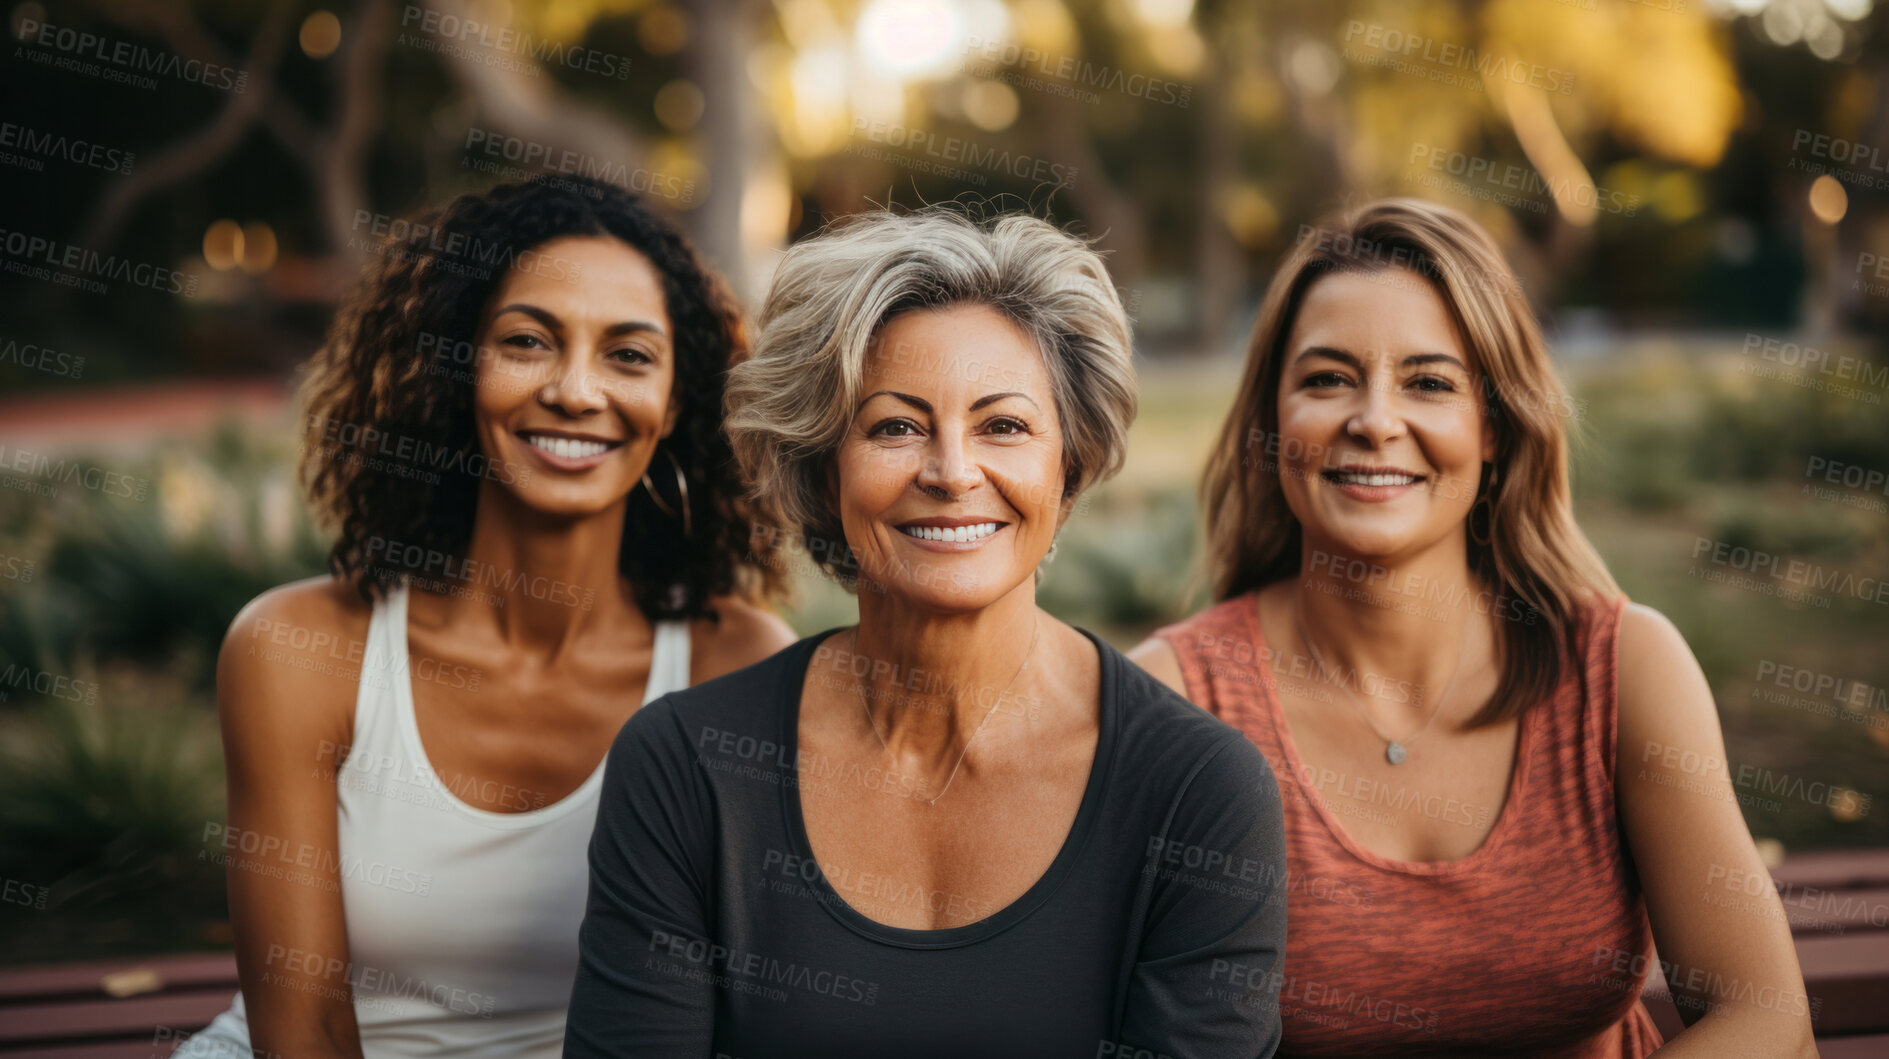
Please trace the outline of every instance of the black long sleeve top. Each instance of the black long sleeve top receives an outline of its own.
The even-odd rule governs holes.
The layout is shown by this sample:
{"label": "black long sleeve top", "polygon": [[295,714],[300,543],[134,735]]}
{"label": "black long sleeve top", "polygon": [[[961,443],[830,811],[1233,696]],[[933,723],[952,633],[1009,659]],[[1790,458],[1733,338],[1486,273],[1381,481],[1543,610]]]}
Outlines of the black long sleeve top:
{"label": "black long sleeve top", "polygon": [[829,878],[813,857],[800,809],[800,784],[884,781],[869,765],[808,760],[796,750],[799,701],[811,655],[830,629],[745,669],[658,699],[632,716],[610,750],[589,857],[591,877],[564,1055],[712,1059],[1020,1056],[1083,1059],[1247,1059],[1272,1056],[1280,1039],[1278,997],[1285,940],[1284,845],[1278,788],[1265,758],[1243,735],[1182,698],[1085,629],[1101,657],[1100,736],[1073,828],[1048,869],[1018,900],[973,923],[940,930],[898,928],[867,918],[846,902],[846,891],[899,901],[884,879]]}

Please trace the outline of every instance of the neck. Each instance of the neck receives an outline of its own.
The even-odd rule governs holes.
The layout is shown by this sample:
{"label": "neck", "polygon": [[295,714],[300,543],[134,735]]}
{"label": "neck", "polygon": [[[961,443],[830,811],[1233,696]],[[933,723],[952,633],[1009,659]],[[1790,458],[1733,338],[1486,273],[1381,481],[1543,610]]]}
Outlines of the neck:
{"label": "neck", "polygon": [[460,586],[466,590],[451,597],[454,608],[466,616],[489,620],[503,640],[559,658],[585,629],[630,615],[642,617],[620,576],[618,561],[626,508],[622,501],[595,515],[579,518],[556,517],[526,507],[489,481],[480,492]]}
{"label": "neck", "polygon": [[1429,716],[1456,678],[1479,612],[1491,609],[1494,602],[1469,567],[1460,533],[1423,552],[1390,560],[1355,558],[1309,541],[1303,547],[1299,578],[1290,602],[1295,619],[1294,636],[1307,657],[1282,659],[1277,667],[1318,680],[1321,661],[1328,682],[1369,705],[1374,716],[1394,719],[1400,715],[1419,719]]}
{"label": "neck", "polygon": [[1019,713],[1020,669],[1042,651],[1042,619],[1034,599],[1034,582],[1027,580],[999,601],[974,612],[946,613],[918,608],[862,584],[857,660],[845,656],[851,640],[842,640],[834,657],[846,680],[864,690],[868,713],[881,737],[896,756],[908,751],[923,756],[955,753],[994,712]]}

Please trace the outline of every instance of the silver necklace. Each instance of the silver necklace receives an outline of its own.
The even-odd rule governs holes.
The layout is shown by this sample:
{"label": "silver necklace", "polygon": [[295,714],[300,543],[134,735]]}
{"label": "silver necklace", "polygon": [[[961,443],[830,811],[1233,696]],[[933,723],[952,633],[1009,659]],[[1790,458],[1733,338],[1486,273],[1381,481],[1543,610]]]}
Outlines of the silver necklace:
{"label": "silver necklace", "polygon": [[[1359,714],[1376,737],[1386,743],[1385,758],[1391,765],[1401,765],[1408,757],[1408,748],[1427,731],[1447,697],[1461,669],[1462,659],[1466,652],[1467,632],[1466,627],[1459,645],[1459,655],[1451,676],[1431,711],[1417,731],[1403,740],[1396,740],[1385,736],[1372,720],[1368,712],[1349,690],[1340,685],[1358,708]],[[1296,630],[1318,669],[1321,678],[1330,684],[1329,671],[1317,646],[1308,635],[1302,621],[1301,607],[1295,599],[1293,606],[1293,617]]]}
{"label": "silver necklace", "polygon": [[[933,807],[948,790],[968,754],[970,746],[1001,702],[1030,664],[1040,631],[1040,612],[1033,627],[1032,640],[1021,665],[966,741],[965,745],[944,786],[937,795],[925,804]],[[863,675],[853,682],[869,725],[883,750],[890,755],[890,750],[873,719],[865,693]],[[852,629],[851,648],[852,657],[857,657],[857,643],[858,625]]]}

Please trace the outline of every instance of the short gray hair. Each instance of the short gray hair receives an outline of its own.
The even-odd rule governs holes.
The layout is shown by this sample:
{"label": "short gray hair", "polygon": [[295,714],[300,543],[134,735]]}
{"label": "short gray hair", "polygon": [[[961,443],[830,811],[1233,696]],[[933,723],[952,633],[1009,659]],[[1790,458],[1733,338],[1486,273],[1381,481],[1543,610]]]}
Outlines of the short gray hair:
{"label": "short gray hair", "polygon": [[979,222],[949,208],[932,207],[909,213],[873,211],[844,219],[788,250],[779,265],[762,308],[752,355],[730,370],[725,392],[726,432],[752,497],[776,506],[784,524],[799,531],[813,561],[846,584],[853,580],[838,569],[853,562],[826,488],[826,476],[860,399],[865,359],[878,332],[893,317],[907,311],[973,303],[995,309],[1032,337],[1045,360],[1062,426],[1065,457],[1065,502],[1119,471],[1138,400],[1129,323],[1102,259],[1086,242],[1041,219],[1014,213]]}

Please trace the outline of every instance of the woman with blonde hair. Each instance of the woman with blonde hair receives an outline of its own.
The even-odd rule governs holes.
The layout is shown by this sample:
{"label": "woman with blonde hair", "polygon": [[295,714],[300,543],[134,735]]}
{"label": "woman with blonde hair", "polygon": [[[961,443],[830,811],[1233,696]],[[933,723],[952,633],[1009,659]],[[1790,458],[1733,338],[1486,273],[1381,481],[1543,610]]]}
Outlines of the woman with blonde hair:
{"label": "woman with blonde hair", "polygon": [[1711,692],[1679,633],[1656,611],[1628,603],[1571,517],[1564,397],[1531,310],[1493,240],[1460,212],[1405,198],[1368,204],[1314,228],[1286,255],[1260,310],[1242,380],[1201,484],[1214,607],[1159,631],[1129,656],[1253,740],[1280,776],[1288,843],[1290,937],[1281,992],[1284,1055],[1515,1054],[1639,1059],[1663,1044],[1639,997],[1648,969],[1663,966],[1688,1028],[1661,1055],[1814,1055],[1807,1002],[1787,927],[1773,894],[1763,916],[1723,910],[1716,880],[1765,872],[1737,807]]}
{"label": "woman with blonde hair", "polygon": [[629,721],[611,754],[591,855],[592,882],[566,1044],[568,1056],[759,1057],[1266,1057],[1276,1048],[1283,867],[1277,787],[1261,754],[1236,731],[1187,704],[1094,635],[1045,615],[1034,599],[1038,569],[1083,490],[1117,470],[1136,401],[1127,319],[1098,255],[1044,221],[1011,215],[980,224],[950,212],[863,215],[792,248],[780,264],[760,317],[754,356],[730,373],[727,432],[755,494],[778,501],[812,559],[858,591],[859,624],[810,636],[760,665],[654,702]]}

